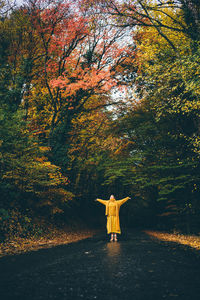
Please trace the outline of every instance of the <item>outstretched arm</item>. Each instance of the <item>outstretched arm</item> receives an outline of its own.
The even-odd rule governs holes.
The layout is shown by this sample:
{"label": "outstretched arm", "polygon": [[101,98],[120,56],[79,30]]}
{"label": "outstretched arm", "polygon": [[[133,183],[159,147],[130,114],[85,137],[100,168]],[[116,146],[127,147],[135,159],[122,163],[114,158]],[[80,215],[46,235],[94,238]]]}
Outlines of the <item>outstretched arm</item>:
{"label": "outstretched arm", "polygon": [[125,197],[127,198],[124,198],[120,200],[117,201],[120,206],[130,199],[132,198],[129,197]]}
{"label": "outstretched arm", "polygon": [[94,201],[97,201],[105,205],[106,205],[107,201],[107,200],[98,199],[98,198]]}

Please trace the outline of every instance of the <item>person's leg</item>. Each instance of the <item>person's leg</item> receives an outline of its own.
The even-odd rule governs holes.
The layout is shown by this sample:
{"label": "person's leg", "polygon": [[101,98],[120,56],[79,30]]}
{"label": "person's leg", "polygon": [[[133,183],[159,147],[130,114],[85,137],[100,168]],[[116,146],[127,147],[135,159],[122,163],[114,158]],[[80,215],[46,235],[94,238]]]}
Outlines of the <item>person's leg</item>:
{"label": "person's leg", "polygon": [[114,236],[114,240],[117,241],[117,234],[115,232]]}
{"label": "person's leg", "polygon": [[113,233],[111,233],[111,237],[110,241],[113,241]]}

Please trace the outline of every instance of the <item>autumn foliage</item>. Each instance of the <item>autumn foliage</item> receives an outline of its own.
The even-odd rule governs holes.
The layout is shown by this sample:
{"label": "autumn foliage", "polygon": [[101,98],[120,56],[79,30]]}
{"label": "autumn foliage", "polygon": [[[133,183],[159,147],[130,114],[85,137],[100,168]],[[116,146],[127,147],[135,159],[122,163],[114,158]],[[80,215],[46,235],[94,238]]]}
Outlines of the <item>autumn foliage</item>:
{"label": "autumn foliage", "polygon": [[20,6],[11,6],[5,0],[0,7],[0,122],[1,129],[0,146],[0,191],[2,198],[0,209],[1,235],[3,240],[15,234],[22,237],[40,230],[37,226],[38,218],[45,219],[62,227],[66,223],[70,224],[73,219],[83,220],[93,226],[101,223],[100,218],[93,201],[97,196],[106,199],[110,193],[120,198],[126,193],[136,200],[132,202],[125,221],[130,226],[177,228],[184,231],[198,231],[199,223],[199,189],[200,185],[199,168],[200,143],[199,124],[199,76],[200,72],[199,63],[200,54],[199,35],[199,9],[195,1],[114,1],[86,1],[82,0],[70,1],[31,0]]}

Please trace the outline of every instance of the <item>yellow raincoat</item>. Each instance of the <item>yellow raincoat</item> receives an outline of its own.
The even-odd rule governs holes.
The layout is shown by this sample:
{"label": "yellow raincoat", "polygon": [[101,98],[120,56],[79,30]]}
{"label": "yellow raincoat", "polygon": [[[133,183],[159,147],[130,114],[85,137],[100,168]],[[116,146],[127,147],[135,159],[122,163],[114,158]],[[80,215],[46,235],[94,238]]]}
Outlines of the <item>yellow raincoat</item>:
{"label": "yellow raincoat", "polygon": [[107,200],[97,199],[97,201],[105,205],[106,207],[105,215],[107,216],[107,233],[117,233],[121,234],[120,223],[119,216],[119,212],[121,205],[125,203],[128,199],[129,201],[129,197],[127,197],[121,200]]}

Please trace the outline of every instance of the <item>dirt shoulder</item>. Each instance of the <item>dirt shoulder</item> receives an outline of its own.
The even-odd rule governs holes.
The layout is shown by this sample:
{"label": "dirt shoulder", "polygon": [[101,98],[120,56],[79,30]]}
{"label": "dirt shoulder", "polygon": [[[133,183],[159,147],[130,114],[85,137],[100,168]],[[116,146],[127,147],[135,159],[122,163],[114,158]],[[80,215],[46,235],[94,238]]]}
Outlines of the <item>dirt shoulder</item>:
{"label": "dirt shoulder", "polygon": [[71,243],[88,238],[93,236],[99,232],[98,230],[88,229],[87,228],[81,229],[75,228],[75,229],[67,227],[61,230],[53,228],[49,228],[49,233],[44,234],[39,237],[30,237],[22,238],[18,237],[11,240],[3,241],[5,242],[0,243],[0,257],[4,256],[32,251],[44,248],[50,248],[54,246],[66,244]]}
{"label": "dirt shoulder", "polygon": [[194,235],[189,235],[177,233],[171,233],[156,231],[145,230],[144,232],[147,234],[151,237],[162,241],[171,242],[175,242],[175,243],[183,245],[188,246],[197,250],[200,250],[200,236]]}

